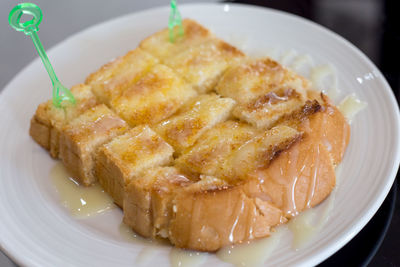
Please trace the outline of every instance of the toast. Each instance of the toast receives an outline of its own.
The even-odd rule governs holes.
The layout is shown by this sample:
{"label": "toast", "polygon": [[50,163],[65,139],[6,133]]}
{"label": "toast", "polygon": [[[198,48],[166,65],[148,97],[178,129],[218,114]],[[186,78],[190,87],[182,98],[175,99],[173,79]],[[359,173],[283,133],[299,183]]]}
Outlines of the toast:
{"label": "toast", "polygon": [[194,97],[197,93],[169,68],[163,65],[156,65],[134,84],[126,89],[117,97],[111,101],[110,106],[114,110],[133,127],[142,124],[154,124],[172,115],[188,100]]}
{"label": "toast", "polygon": [[192,20],[183,20],[185,34],[170,43],[167,28],[143,40],[136,49],[102,67],[86,79],[86,84],[72,89],[79,105],[67,109],[68,117],[61,116],[63,111],[53,108],[50,101],[40,105],[31,122],[31,134],[34,140],[60,158],[76,179],[84,185],[90,185],[97,180],[123,210],[123,222],[144,237],[168,239],[176,247],[206,251],[215,251],[226,245],[241,243],[268,236],[275,226],[286,222],[304,210],[313,207],[325,199],[335,187],[335,167],[342,161],[350,136],[350,127],[341,113],[324,94],[312,90],[309,81],[269,58],[249,59],[239,50],[214,36],[209,30]]}
{"label": "toast", "polygon": [[98,70],[87,77],[85,83],[91,86],[94,94],[96,96],[100,103],[104,103],[108,105],[114,98],[118,96],[127,88],[128,88],[149,71],[152,66],[156,65],[159,61],[148,53],[139,48],[130,51],[125,55],[103,66]]}
{"label": "toast", "polygon": [[184,19],[182,24],[185,34],[172,43],[169,40],[168,29],[159,32],[147,38],[141,42],[140,47],[157,58],[164,64],[173,69],[185,79],[189,85],[196,89],[199,93],[203,93],[211,91],[224,71],[233,63],[243,60],[245,56],[243,52],[227,43],[217,38],[207,29],[190,19]]}
{"label": "toast", "polygon": [[105,144],[99,149],[96,161],[95,174],[104,190],[112,196],[116,204],[122,207],[125,186],[133,179],[141,175],[142,170],[147,168],[169,164],[173,160],[172,156],[174,151],[172,147],[147,126],[138,126],[130,130],[123,135],[115,138],[110,142]]}
{"label": "toast", "polygon": [[31,121],[30,130],[30,134],[33,139],[44,148],[49,151],[51,156],[55,158],[59,158],[59,145],[60,133],[63,127],[67,125],[72,120],[88,109],[97,105],[97,101],[90,88],[92,87],[82,84],[71,87],[71,92],[75,95],[76,105],[69,105],[61,109],[54,107],[51,100],[48,101],[39,105]]}
{"label": "toast", "polygon": [[97,181],[94,172],[94,166],[97,148],[103,144],[126,131],[129,127],[126,122],[120,118],[103,104],[101,104],[87,110],[79,116],[71,121],[63,128],[60,139],[60,156],[66,168],[70,171],[74,178],[84,185],[90,185]]}

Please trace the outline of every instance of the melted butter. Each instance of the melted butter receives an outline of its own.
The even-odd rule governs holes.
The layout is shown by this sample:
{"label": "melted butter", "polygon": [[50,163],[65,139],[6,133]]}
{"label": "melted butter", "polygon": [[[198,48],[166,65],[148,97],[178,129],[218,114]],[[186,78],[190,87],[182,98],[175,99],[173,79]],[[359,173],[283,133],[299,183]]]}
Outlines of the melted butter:
{"label": "melted butter", "polygon": [[272,233],[270,237],[252,241],[253,242],[230,246],[220,249],[216,254],[217,257],[223,261],[230,263],[236,266],[259,266],[263,265],[268,258],[278,245],[283,233],[286,227],[280,225],[274,233]]}
{"label": "melted butter", "polygon": [[364,109],[367,105],[367,103],[362,101],[357,98],[355,94],[350,94],[344,98],[338,106],[338,108],[346,118],[350,124],[352,120],[357,113]]}
{"label": "melted butter", "polygon": [[79,218],[83,218],[99,214],[115,207],[112,199],[98,184],[88,187],[81,186],[72,178],[70,176],[64,166],[61,162],[57,162],[51,170],[50,175],[53,183],[59,195],[62,205],[68,209],[72,215]]}
{"label": "melted butter", "polygon": [[172,248],[170,254],[170,262],[172,267],[194,267],[202,265],[207,259],[209,254],[208,253],[193,251],[176,248]]}

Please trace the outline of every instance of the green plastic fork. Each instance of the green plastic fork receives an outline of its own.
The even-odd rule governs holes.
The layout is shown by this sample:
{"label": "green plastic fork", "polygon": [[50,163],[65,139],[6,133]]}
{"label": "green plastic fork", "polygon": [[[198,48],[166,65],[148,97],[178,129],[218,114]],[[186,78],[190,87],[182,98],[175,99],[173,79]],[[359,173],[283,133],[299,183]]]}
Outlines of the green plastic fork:
{"label": "green plastic fork", "polygon": [[[65,107],[66,104],[69,103],[74,105],[76,102],[74,97],[70,90],[63,86],[58,79],[50,62],[39,38],[36,32],[39,30],[38,26],[42,20],[42,12],[40,8],[36,5],[32,3],[21,3],[14,7],[9,14],[9,24],[17,31],[23,31],[27,35],[31,37],[37,51],[48,73],[53,85],[52,98],[53,105],[58,108]],[[31,20],[25,22],[21,22],[21,18],[23,14],[34,16]]]}
{"label": "green plastic fork", "polygon": [[177,7],[177,5],[176,0],[171,0],[170,5],[171,9],[169,19],[168,25],[169,31],[169,41],[172,43],[174,43],[175,39],[175,26],[178,26],[178,34],[179,36],[183,36],[184,32],[182,24],[182,21],[180,13]]}

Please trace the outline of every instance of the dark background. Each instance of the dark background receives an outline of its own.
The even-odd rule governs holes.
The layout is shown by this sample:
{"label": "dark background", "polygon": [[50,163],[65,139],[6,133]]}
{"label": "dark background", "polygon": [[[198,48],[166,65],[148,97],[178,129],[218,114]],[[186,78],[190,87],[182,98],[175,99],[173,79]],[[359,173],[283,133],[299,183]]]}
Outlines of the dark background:
{"label": "dark background", "polygon": [[[314,21],[326,27],[342,36],[351,42],[367,55],[382,72],[390,84],[399,103],[400,73],[400,25],[400,0],[266,0],[262,1],[226,1],[229,2],[244,3],[263,6],[281,10],[301,16]],[[384,203],[374,217],[358,235],[337,253],[324,262],[321,266],[400,266],[400,197],[396,197],[400,184],[395,182]],[[61,41],[72,34],[97,23],[122,15],[157,6],[168,4],[169,0],[148,0],[144,1],[116,0],[111,1],[101,0],[30,0],[42,8],[47,21],[65,21],[58,31],[54,30],[52,25],[44,22],[41,26],[40,38],[47,49]],[[15,74],[36,57],[32,45],[23,34],[16,34],[8,25],[6,21],[9,12],[13,6],[22,1],[10,0],[0,0],[0,92]],[[0,251],[0,267],[13,265]],[[195,2],[197,0],[178,0],[179,3]]]}

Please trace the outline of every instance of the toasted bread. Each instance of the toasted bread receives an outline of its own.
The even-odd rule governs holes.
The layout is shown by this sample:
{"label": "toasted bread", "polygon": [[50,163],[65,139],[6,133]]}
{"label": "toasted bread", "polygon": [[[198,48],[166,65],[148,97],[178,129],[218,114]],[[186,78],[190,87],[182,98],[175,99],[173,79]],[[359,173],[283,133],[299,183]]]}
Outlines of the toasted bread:
{"label": "toasted bread", "polygon": [[195,176],[199,176],[200,174],[211,175],[211,176],[221,172],[222,167],[226,161],[227,157],[235,150],[249,140],[255,136],[258,131],[246,123],[229,120],[216,125],[212,128],[204,132],[200,139],[198,139],[192,148],[175,160],[175,165],[186,173],[189,173]]}
{"label": "toasted bread", "polygon": [[30,134],[34,140],[46,149],[50,151],[50,155],[55,158],[59,158],[59,141],[61,129],[73,119],[80,115],[81,113],[97,104],[96,97],[92,94],[90,86],[79,84],[71,88],[71,92],[75,95],[76,105],[69,104],[62,108],[56,108],[53,104],[51,100],[48,101],[39,105],[31,121]]}
{"label": "toasted bread", "polygon": [[117,97],[112,100],[110,104],[111,108],[115,111],[133,127],[140,124],[154,124],[174,114],[179,108],[185,102],[197,94],[192,88],[185,83],[169,68],[163,65],[156,65],[146,74],[130,87],[125,90]]}
{"label": "toasted bread", "polygon": [[86,80],[85,83],[91,86],[93,92],[100,102],[108,105],[113,99],[121,94],[124,90],[128,88],[149,71],[152,67],[158,63],[158,59],[157,59],[138,47],[137,49],[130,51],[125,55],[105,65],[95,72],[90,75]]}
{"label": "toasted bread", "polygon": [[172,145],[177,153],[181,153],[185,149],[191,147],[204,131],[212,127],[219,122],[227,119],[230,114],[230,112],[235,103],[235,101],[229,98],[222,98],[214,94],[208,95],[200,95],[184,105],[178,113],[164,121],[154,127],[154,130],[160,134],[166,141]]}
{"label": "toasted bread", "polygon": [[213,34],[207,29],[201,25],[194,21],[190,19],[184,19],[182,23],[184,34],[183,36],[178,36],[174,42],[170,42],[169,37],[169,29],[165,29],[150,36],[145,39],[140,43],[139,47],[144,50],[148,52],[163,62],[167,59],[176,54],[180,52],[188,49],[201,43],[206,41],[211,38],[213,38]]}
{"label": "toasted bread", "polygon": [[96,161],[95,173],[105,191],[111,195],[114,199],[115,203],[122,207],[123,203],[124,187],[133,179],[140,175],[142,170],[152,167],[168,164],[172,161],[173,148],[147,126],[137,126],[123,135],[115,138],[110,142],[105,144],[99,149]]}
{"label": "toasted bread", "polygon": [[307,98],[307,91],[310,87],[309,82],[304,78],[285,68],[272,59],[267,58],[258,60],[249,60],[231,67],[226,71],[216,87],[216,91],[220,94],[234,99],[239,103],[233,111],[233,115],[259,128],[270,128],[272,124],[282,116],[292,112],[304,104]]}
{"label": "toasted bread", "polygon": [[103,104],[101,104],[87,110],[79,116],[71,121],[61,130],[60,145],[60,157],[66,167],[79,182],[85,185],[91,185],[97,180],[94,174],[94,165],[97,148],[113,138],[125,132],[128,128],[127,123],[120,118]]}
{"label": "toasted bread", "polygon": [[164,63],[173,69],[179,74],[194,88],[200,93],[210,92],[215,86],[222,73],[228,68],[228,66],[243,59],[244,55],[241,51],[221,40],[214,38],[206,41],[181,52],[176,55],[171,57],[164,61]]}
{"label": "toasted bread", "polygon": [[168,238],[168,225],[173,212],[171,201],[177,190],[187,185],[193,183],[174,167],[159,167],[146,170],[141,176],[134,179],[127,185],[126,191],[126,195],[124,199],[124,222],[140,234],[147,237],[158,237]]}

